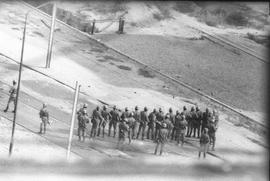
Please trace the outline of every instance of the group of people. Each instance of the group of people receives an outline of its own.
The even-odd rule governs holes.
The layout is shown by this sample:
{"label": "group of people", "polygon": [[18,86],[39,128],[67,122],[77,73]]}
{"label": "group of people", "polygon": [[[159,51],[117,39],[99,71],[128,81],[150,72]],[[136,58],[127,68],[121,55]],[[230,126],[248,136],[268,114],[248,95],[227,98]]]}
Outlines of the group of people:
{"label": "group of people", "polygon": [[113,106],[112,110],[108,110],[107,106],[103,105],[102,110],[98,105],[93,111],[91,115],[88,115],[87,110],[87,104],[85,104],[77,111],[78,126],[78,133],[79,141],[85,141],[87,124],[91,122],[90,138],[94,138],[97,136],[105,137],[105,129],[108,124],[108,136],[116,137],[117,129],[118,131],[118,147],[122,146],[127,136],[129,144],[135,139],[142,139],[140,140],[149,139],[157,143],[155,150],[156,155],[160,146],[160,154],[162,154],[165,143],[169,140],[177,142],[175,144],[183,146],[186,137],[194,137],[199,139],[200,145],[199,158],[201,154],[200,152],[204,152],[204,158],[210,143],[213,151],[215,147],[216,136],[215,136],[219,120],[219,116],[216,110],[210,111],[207,107],[204,113],[201,111],[198,106],[192,108],[188,111],[184,105],[182,112],[178,110],[174,113],[171,107],[166,114],[160,107],[157,112],[155,107],[150,113],[147,107],[144,107],[140,112],[138,106],[135,106],[134,110],[130,110],[126,107],[124,111],[122,111]]}
{"label": "group of people", "polygon": [[[189,111],[184,105],[182,112],[178,110],[174,113],[171,107],[166,114],[160,107],[157,111],[156,107],[150,113],[147,107],[144,107],[140,112],[138,106],[135,106],[134,110],[130,110],[126,107],[124,111],[122,111],[114,106],[110,112],[105,104],[102,109],[102,111],[98,105],[92,112],[91,117],[87,112],[87,106],[86,102],[77,112],[78,128],[78,133],[79,141],[85,141],[87,124],[91,124],[90,138],[94,138],[97,136],[105,137],[105,129],[108,124],[108,136],[116,137],[117,129],[118,131],[118,147],[122,146],[127,136],[130,144],[132,140],[141,138],[141,140],[148,139],[152,140],[156,142],[155,154],[157,154],[159,146],[160,148],[160,155],[162,154],[165,143],[169,140],[176,141],[177,145],[181,144],[182,147],[186,137],[194,137],[199,139],[200,144],[199,157],[200,157],[202,151],[205,158],[210,143],[213,151],[215,147],[216,135],[217,127],[218,129],[219,117],[218,112],[214,110],[212,112],[207,108],[203,113],[197,105],[196,108],[192,107]],[[39,115],[41,120],[40,127],[40,133],[46,133],[46,125],[50,124],[49,119],[49,113],[47,109],[47,105],[43,103],[43,108],[40,110]],[[8,111],[10,103],[14,103],[14,111],[15,113],[16,95],[17,94],[16,87],[16,82],[13,80],[13,85],[9,92],[10,94],[7,106],[4,112]]]}

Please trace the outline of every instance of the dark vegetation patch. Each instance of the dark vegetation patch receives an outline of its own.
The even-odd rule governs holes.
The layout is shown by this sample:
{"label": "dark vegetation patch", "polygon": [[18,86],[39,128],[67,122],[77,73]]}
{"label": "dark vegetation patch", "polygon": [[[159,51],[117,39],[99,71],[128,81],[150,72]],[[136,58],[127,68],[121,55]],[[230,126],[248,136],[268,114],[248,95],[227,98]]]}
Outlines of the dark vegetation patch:
{"label": "dark vegetation patch", "polygon": [[180,1],[175,3],[177,4],[174,6],[174,10],[178,11],[182,13],[191,13],[195,10],[196,6],[193,2],[187,1]]}
{"label": "dark vegetation patch", "polygon": [[130,67],[122,65],[121,65],[117,66],[117,67],[123,70],[127,70],[130,71],[132,69]]}
{"label": "dark vegetation patch", "polygon": [[41,37],[43,37],[45,36],[41,33],[37,31],[34,31],[33,33]]}
{"label": "dark vegetation patch", "polygon": [[100,53],[104,53],[106,51],[102,48],[98,47],[92,47],[91,50],[92,51]]}
{"label": "dark vegetation patch", "polygon": [[225,22],[229,25],[238,26],[247,26],[249,21],[248,22],[248,18],[244,15],[244,13],[239,11],[237,12],[233,12],[230,14],[225,18]]}
{"label": "dark vegetation patch", "polygon": [[105,58],[103,59],[110,60],[116,62],[123,62],[123,61],[112,56],[106,55],[102,57]]}
{"label": "dark vegetation patch", "polygon": [[253,41],[254,41],[259,44],[261,44],[265,46],[268,46],[269,48],[269,36],[258,35],[250,34],[252,33],[247,33],[246,39],[247,38]]}
{"label": "dark vegetation patch", "polygon": [[156,76],[152,74],[150,74],[152,73],[144,69],[139,68],[141,69],[138,69],[138,74],[148,78],[153,78]]}
{"label": "dark vegetation patch", "polygon": [[97,61],[102,62],[108,62],[108,60],[106,59],[97,59]]}
{"label": "dark vegetation patch", "polygon": [[137,23],[133,22],[131,22],[130,25],[133,26],[137,26]]}

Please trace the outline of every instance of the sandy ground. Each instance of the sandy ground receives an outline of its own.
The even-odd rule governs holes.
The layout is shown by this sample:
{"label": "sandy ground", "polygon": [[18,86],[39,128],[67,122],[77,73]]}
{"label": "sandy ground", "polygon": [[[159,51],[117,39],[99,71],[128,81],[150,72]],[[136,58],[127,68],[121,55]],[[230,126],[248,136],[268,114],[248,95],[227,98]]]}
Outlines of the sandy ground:
{"label": "sandy ground", "polygon": [[[217,136],[218,142],[215,154],[226,160],[225,162],[215,157],[208,156],[205,163],[197,160],[197,150],[198,140],[189,139],[190,144],[181,149],[170,143],[164,156],[156,158],[152,153],[155,145],[149,141],[143,142],[138,140],[133,143],[131,147],[127,147],[122,151],[115,150],[116,140],[110,138],[98,139],[94,142],[87,140],[86,144],[78,143],[75,136],[73,151],[94,164],[94,166],[87,166],[83,164],[73,165],[74,167],[63,167],[63,173],[67,173],[72,169],[74,174],[95,173],[101,175],[100,179],[108,179],[102,174],[122,173],[121,179],[125,179],[126,173],[133,175],[141,174],[146,178],[160,173],[163,175],[170,174],[174,180],[179,175],[192,179],[222,179],[227,178],[244,180],[258,178],[262,180],[266,180],[265,174],[266,160],[265,140],[242,127],[236,127],[227,121],[226,115],[221,112],[221,124]],[[51,69],[44,69],[44,54],[46,47],[46,42],[41,36],[32,34],[38,28],[45,38],[46,29],[42,28],[42,23],[37,26],[30,26],[27,39],[28,43],[28,49],[25,55],[25,63],[44,73],[72,86],[78,79],[82,85],[82,91],[89,96],[81,96],[81,100],[89,103],[89,112],[93,109],[99,99],[111,104],[115,104],[120,108],[127,106],[131,107],[135,105],[164,108],[173,107],[174,110],[185,105],[189,107],[195,103],[204,106],[198,99],[190,99],[178,96],[173,97],[172,92],[184,92],[184,90],[163,89],[170,85],[158,77],[148,78],[138,74],[138,66],[127,61],[122,57],[93,43],[86,38],[74,33],[67,37],[64,33],[71,33],[61,27],[62,34],[57,34]],[[48,102],[50,111],[53,116],[54,123],[45,137],[49,141],[62,147],[66,147],[69,125],[73,91],[57,83],[50,78],[42,76],[24,68],[23,75],[21,100],[18,122],[34,132],[38,132],[39,126],[37,109],[41,107],[42,102]],[[4,11],[1,10],[1,27],[0,40],[7,42],[6,46],[0,48],[0,52],[18,60],[20,47],[20,40],[21,32],[14,28],[20,28],[22,23],[11,24],[6,21],[16,22],[17,15],[22,15],[24,10],[16,11],[16,4],[11,6],[7,3],[2,3]],[[18,67],[11,61],[2,57],[0,69],[1,85],[1,110],[4,106],[7,99],[8,84],[17,77]],[[56,178],[61,176],[56,171],[60,164],[54,163],[50,169],[46,164],[40,166],[46,174],[52,170],[59,176],[51,175],[46,176]],[[10,163],[2,170],[8,174],[0,177],[14,179],[18,176],[8,172]],[[36,172],[36,167],[28,163],[28,173]],[[16,171],[21,172],[20,164],[15,164]],[[9,132],[4,132],[8,135],[3,136],[7,143]],[[8,116],[11,120],[12,114],[6,115],[1,111],[1,115]],[[38,23],[37,17],[31,20]],[[195,171],[199,176],[193,177]],[[114,165],[106,164],[106,160]],[[204,163],[212,165],[208,168]],[[52,149],[49,144],[47,149]],[[255,158],[250,160],[251,155]],[[30,47],[33,51],[29,53]],[[154,169],[149,171],[149,167]],[[127,162],[122,161],[127,159]],[[180,169],[189,168],[193,169]]]}

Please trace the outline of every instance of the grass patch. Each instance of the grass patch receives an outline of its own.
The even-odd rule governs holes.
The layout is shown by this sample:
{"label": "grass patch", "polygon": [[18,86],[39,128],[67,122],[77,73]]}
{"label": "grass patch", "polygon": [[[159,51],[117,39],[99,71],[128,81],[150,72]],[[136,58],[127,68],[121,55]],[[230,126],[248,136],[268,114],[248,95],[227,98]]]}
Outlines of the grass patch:
{"label": "grass patch", "polygon": [[230,14],[225,18],[225,22],[226,21],[228,25],[239,26],[247,26],[248,24],[248,18],[241,12],[234,12]]}
{"label": "grass patch", "polygon": [[138,74],[145,77],[149,78],[153,78],[156,76],[152,74],[148,71],[144,69],[140,69],[142,68],[138,69]]}

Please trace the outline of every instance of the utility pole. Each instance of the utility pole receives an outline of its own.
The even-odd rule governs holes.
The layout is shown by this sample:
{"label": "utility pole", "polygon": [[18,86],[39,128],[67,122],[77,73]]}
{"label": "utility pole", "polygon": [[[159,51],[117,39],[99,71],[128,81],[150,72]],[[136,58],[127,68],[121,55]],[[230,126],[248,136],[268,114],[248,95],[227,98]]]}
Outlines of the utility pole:
{"label": "utility pole", "polygon": [[74,100],[72,114],[71,120],[70,131],[68,144],[67,155],[67,160],[69,160],[71,147],[73,133],[74,125],[75,117],[77,108],[77,104],[79,93],[80,86],[79,86],[77,81],[76,80],[76,85],[75,89]]}
{"label": "utility pole", "polygon": [[50,68],[50,67],[52,52],[53,39],[54,33],[55,24],[56,14],[57,9],[56,4],[56,2],[54,2],[53,5],[52,17],[51,22],[50,33],[48,46],[47,53],[46,64],[46,68]]}
{"label": "utility pole", "polygon": [[17,110],[19,95],[20,91],[21,77],[23,61],[24,49],[26,33],[27,20],[28,14],[28,12],[25,16],[25,22],[24,26],[23,37],[21,53],[21,58],[20,62],[19,71],[18,84],[16,97],[14,117],[13,118],[12,131],[10,143],[9,150],[9,156],[13,155],[12,154],[13,149],[14,135],[16,123]]}

